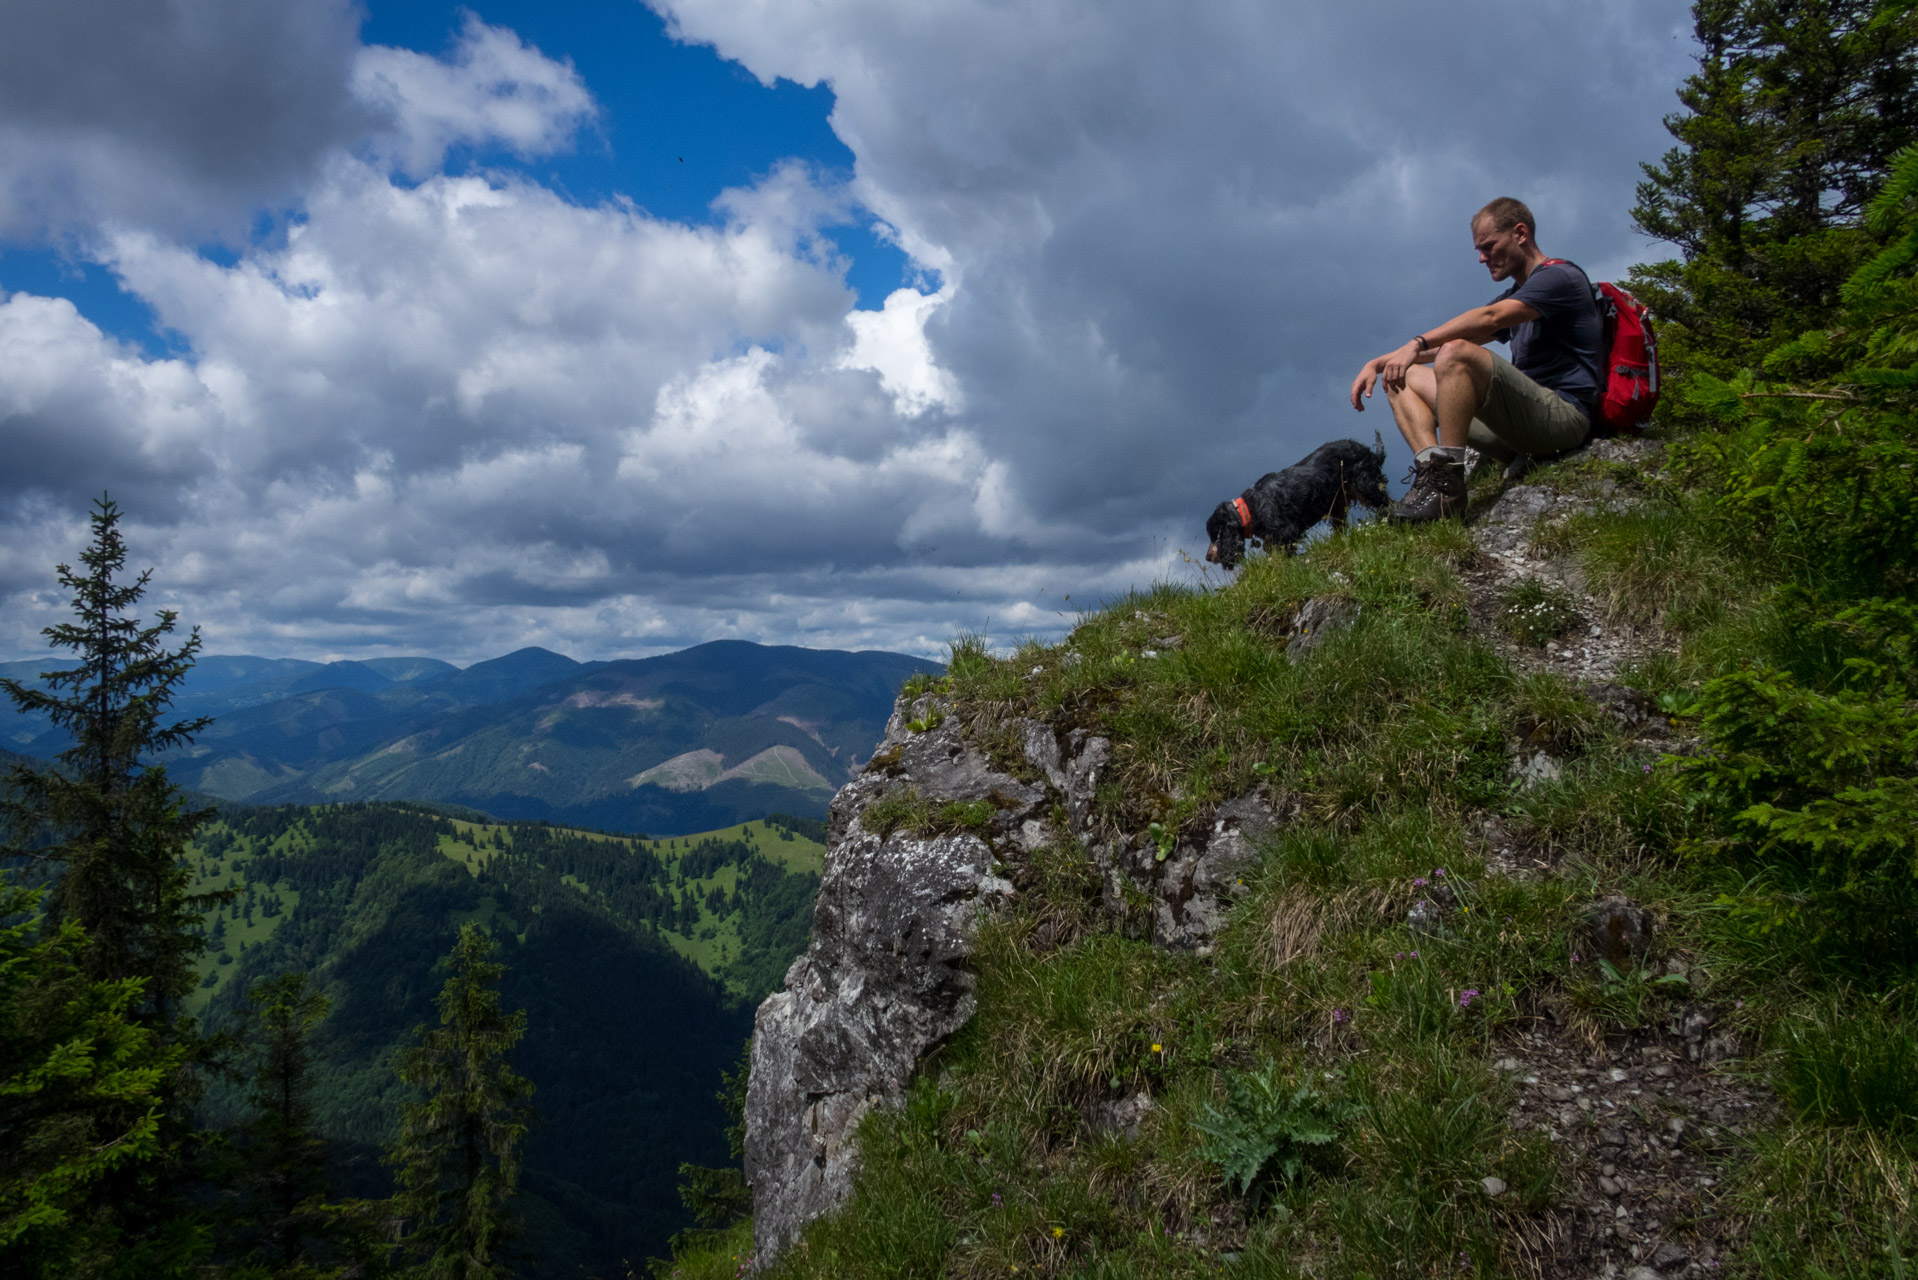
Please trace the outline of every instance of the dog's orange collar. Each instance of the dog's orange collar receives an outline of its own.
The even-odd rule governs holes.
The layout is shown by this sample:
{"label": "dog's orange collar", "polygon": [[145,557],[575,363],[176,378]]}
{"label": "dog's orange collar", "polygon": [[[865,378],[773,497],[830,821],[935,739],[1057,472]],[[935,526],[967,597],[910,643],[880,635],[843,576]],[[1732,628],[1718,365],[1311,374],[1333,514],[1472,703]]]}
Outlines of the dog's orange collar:
{"label": "dog's orange collar", "polygon": [[1247,502],[1241,497],[1233,499],[1233,504],[1238,514],[1243,529],[1249,529],[1251,524],[1251,515]]}

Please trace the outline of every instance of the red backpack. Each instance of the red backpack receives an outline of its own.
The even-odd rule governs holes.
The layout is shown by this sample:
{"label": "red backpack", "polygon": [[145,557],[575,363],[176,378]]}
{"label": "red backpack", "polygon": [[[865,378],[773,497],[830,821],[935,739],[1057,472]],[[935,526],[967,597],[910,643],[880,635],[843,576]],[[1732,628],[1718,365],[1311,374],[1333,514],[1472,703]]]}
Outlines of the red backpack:
{"label": "red backpack", "polygon": [[[1594,435],[1639,435],[1649,420],[1659,398],[1659,371],[1656,339],[1649,310],[1625,290],[1608,281],[1593,285],[1593,294],[1603,322],[1604,374],[1603,385],[1594,416]],[[1576,264],[1563,259],[1547,259],[1540,265],[1571,265],[1584,274]]]}

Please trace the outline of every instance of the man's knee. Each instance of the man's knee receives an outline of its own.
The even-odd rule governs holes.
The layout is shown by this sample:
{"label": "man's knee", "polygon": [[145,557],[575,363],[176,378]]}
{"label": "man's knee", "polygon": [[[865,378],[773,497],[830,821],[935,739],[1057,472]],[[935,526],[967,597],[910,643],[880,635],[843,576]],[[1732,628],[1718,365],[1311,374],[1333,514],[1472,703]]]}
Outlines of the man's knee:
{"label": "man's knee", "polygon": [[1493,357],[1483,346],[1461,339],[1455,339],[1440,346],[1434,358],[1435,372],[1440,372],[1469,370],[1489,375],[1490,363]]}

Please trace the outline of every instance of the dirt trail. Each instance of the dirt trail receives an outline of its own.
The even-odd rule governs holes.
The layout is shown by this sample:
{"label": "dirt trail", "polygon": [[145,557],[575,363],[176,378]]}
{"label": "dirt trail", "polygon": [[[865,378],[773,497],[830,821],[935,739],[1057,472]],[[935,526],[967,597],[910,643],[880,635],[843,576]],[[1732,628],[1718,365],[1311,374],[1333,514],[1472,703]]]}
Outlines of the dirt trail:
{"label": "dirt trail", "polygon": [[[1728,1011],[1695,1001],[1637,1033],[1594,1040],[1578,1033],[1574,1017],[1547,1015],[1500,1041],[1492,1066],[1513,1081],[1509,1116],[1515,1129],[1545,1132],[1560,1151],[1564,1173],[1558,1205],[1538,1223],[1527,1262],[1538,1275],[1643,1280],[1718,1274],[1728,1227],[1718,1203],[1726,1164],[1745,1133],[1772,1113],[1769,1093],[1724,1068],[1740,1050],[1721,1022]],[[1534,540],[1566,520],[1598,509],[1623,510],[1636,501],[1631,487],[1586,475],[1564,490],[1520,481],[1506,486],[1474,513],[1470,523],[1479,556],[1464,569],[1474,622],[1519,669],[1555,672],[1585,690],[1651,758],[1688,745],[1647,696],[1620,683],[1620,675],[1669,643],[1658,630],[1611,623],[1573,558],[1540,552]],[[1517,643],[1500,629],[1499,611],[1508,590],[1528,577],[1557,585],[1574,600],[1579,624],[1542,649]],[[1489,869],[1496,875],[1550,875],[1555,865],[1490,814],[1480,828]],[[1602,440],[1574,456],[1656,470],[1663,447],[1652,441]],[[1513,775],[1523,784],[1557,777],[1561,766],[1546,744],[1514,742]],[[1655,940],[1646,964],[1657,976],[1684,977],[1684,960],[1662,955]],[[1579,961],[1596,965],[1595,945]]]}

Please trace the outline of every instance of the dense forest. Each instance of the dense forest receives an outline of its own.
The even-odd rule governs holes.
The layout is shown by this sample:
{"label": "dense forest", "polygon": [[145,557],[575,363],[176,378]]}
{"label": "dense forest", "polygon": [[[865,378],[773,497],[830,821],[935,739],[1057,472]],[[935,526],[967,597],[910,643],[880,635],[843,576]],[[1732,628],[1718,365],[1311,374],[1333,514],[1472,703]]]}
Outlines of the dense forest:
{"label": "dense forest", "polygon": [[[391,1073],[390,1057],[412,1027],[426,1019],[442,975],[435,968],[463,921],[484,924],[506,969],[500,990],[507,1007],[529,1012],[529,1031],[511,1061],[536,1087],[540,1120],[526,1139],[521,1189],[534,1275],[611,1274],[616,1263],[657,1253],[686,1220],[675,1189],[679,1162],[721,1162],[725,1119],[713,1095],[749,1031],[750,1009],[805,943],[817,876],[761,851],[770,849],[802,867],[816,863],[818,845],[762,821],[711,836],[655,841],[525,823],[478,822],[397,803],[223,810],[198,831],[187,855],[200,887],[231,889],[237,896],[211,913],[198,1003],[207,1027],[238,1026],[255,982],[288,971],[308,972],[333,1006],[317,1033],[314,1103],[318,1130],[337,1142],[357,1194],[377,1195],[384,1175],[373,1159],[408,1091]],[[208,1098],[208,1116],[223,1121],[237,1113],[237,1090],[215,1086]]]}

